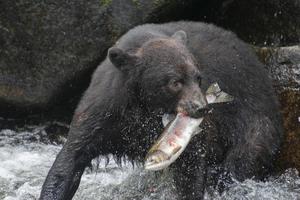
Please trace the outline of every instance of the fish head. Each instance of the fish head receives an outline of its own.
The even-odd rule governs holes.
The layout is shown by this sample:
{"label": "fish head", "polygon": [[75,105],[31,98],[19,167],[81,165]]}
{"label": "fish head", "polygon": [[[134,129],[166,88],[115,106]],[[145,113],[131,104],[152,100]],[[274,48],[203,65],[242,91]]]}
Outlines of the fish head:
{"label": "fish head", "polygon": [[173,163],[171,162],[173,161],[167,160],[166,161],[158,162],[160,163],[154,162],[146,161],[144,165],[144,169],[150,171],[157,171],[162,170],[166,168]]}
{"label": "fish head", "polygon": [[168,166],[173,162],[170,162],[169,157],[167,154],[160,150],[156,150],[156,149],[154,150],[149,152],[149,153],[146,157],[145,164],[144,162],[144,167],[146,170],[150,170],[155,171],[160,170],[166,168],[166,166]]}

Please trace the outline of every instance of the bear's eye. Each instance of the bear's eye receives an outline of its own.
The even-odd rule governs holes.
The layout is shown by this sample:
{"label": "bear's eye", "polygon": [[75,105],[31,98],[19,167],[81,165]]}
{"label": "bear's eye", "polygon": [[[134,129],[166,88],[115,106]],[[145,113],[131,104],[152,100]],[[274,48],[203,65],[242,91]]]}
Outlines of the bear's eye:
{"label": "bear's eye", "polygon": [[198,81],[199,87],[201,84],[202,79],[200,75],[197,75],[196,78],[197,83]]}
{"label": "bear's eye", "polygon": [[183,82],[180,80],[175,79],[171,79],[168,84],[169,88],[173,91],[177,92],[177,91],[181,90],[182,86],[183,86]]}

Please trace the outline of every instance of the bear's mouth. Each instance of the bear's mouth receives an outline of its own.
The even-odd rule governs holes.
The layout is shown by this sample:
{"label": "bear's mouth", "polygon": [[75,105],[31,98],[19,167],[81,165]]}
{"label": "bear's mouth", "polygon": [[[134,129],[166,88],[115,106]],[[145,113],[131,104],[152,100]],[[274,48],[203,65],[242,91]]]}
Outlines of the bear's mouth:
{"label": "bear's mouth", "polygon": [[[201,116],[196,117],[190,116],[186,110],[182,109],[177,109],[177,113],[168,113],[164,114],[162,118],[162,122],[165,128],[163,132],[158,139],[151,148],[148,153],[145,160],[145,169],[150,170],[159,170],[163,169],[167,167],[175,161],[185,149],[191,140],[193,136],[201,132],[200,125],[206,115],[209,111],[207,109],[203,109],[204,111]],[[227,103],[233,101],[234,98],[230,95],[222,91],[217,83],[214,83],[207,89],[206,94],[206,99],[208,104],[214,104]]]}

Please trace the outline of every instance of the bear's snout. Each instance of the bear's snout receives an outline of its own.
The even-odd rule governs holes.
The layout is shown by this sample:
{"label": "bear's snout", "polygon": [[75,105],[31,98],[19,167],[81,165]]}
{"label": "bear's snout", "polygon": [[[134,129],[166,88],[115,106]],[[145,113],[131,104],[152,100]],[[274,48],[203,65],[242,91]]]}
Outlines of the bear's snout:
{"label": "bear's snout", "polygon": [[196,86],[189,88],[182,94],[180,99],[177,105],[176,111],[178,112],[182,112],[192,117],[200,117],[207,113],[208,111],[208,104],[206,99],[200,88]]}

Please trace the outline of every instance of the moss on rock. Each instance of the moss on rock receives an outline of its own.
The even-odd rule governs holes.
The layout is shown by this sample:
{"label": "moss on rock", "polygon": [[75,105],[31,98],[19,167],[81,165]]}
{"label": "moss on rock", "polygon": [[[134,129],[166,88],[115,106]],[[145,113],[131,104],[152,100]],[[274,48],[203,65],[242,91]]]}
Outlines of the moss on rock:
{"label": "moss on rock", "polygon": [[100,0],[100,5],[103,6],[107,6],[113,1],[111,0]]}

